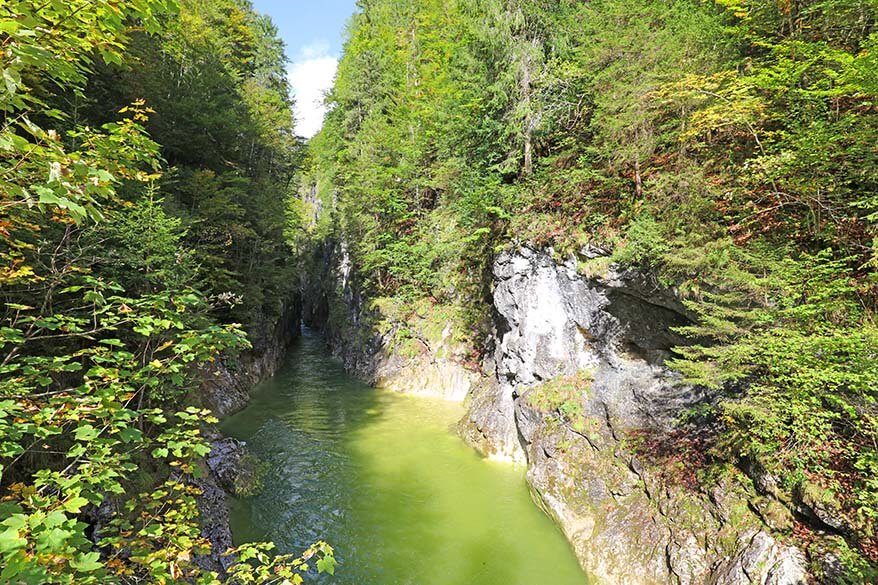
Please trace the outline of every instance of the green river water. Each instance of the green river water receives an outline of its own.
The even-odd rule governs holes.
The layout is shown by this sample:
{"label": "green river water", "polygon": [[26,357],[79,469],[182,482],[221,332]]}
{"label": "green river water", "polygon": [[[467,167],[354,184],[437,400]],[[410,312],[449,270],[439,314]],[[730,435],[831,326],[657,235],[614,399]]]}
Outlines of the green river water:
{"label": "green river water", "polygon": [[251,449],[270,464],[263,491],[257,496],[232,502],[232,525],[236,541],[272,540],[282,552],[299,552],[316,540],[325,540],[335,547],[339,562],[335,577],[320,581],[342,585],[582,585],[587,582],[562,534],[530,500],[522,467],[482,460],[453,433],[453,426],[463,413],[461,405],[372,389],[348,376],[327,352],[319,338],[306,336],[296,343],[283,370],[258,388],[249,407],[223,422],[223,431],[246,442]]}

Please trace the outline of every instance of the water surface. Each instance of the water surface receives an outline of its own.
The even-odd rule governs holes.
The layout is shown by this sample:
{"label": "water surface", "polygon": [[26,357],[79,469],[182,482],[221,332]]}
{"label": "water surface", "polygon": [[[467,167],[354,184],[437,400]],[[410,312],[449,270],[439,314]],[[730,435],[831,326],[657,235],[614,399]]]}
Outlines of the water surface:
{"label": "water surface", "polygon": [[587,581],[559,530],[532,503],[524,481],[524,468],[482,460],[453,433],[452,427],[464,412],[459,404],[371,389],[347,375],[328,354],[319,338],[306,336],[297,343],[281,373],[259,387],[249,407],[223,422],[224,432],[246,441],[251,449],[271,465],[261,495],[233,502],[232,521],[236,541],[272,540],[282,552],[299,552],[316,540],[326,540],[335,547],[340,564],[330,582],[339,585],[583,585]]}

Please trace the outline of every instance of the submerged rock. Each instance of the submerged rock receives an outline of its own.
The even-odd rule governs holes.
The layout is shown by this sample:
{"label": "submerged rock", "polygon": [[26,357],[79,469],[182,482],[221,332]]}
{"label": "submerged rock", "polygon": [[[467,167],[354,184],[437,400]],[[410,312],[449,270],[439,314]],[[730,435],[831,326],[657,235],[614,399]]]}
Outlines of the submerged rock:
{"label": "submerged rock", "polygon": [[[685,342],[672,329],[689,323],[689,314],[672,293],[640,273],[609,270],[603,277],[579,275],[575,261],[557,263],[548,253],[526,249],[502,254],[495,263],[495,380],[476,386],[460,432],[466,440],[485,455],[528,461],[527,479],[538,504],[558,522],[572,544],[583,567],[603,584],[805,584],[807,572],[804,554],[778,540],[751,506],[746,482],[728,479],[708,492],[688,481],[684,449],[677,452],[675,422],[683,411],[713,399],[697,389],[681,385],[676,375],[663,365],[672,347]],[[675,482],[663,476],[670,471],[649,462],[643,450],[664,451],[674,463]],[[787,519],[774,513],[771,518],[783,524]]]}
{"label": "submerged rock", "polygon": [[250,452],[242,441],[218,435],[211,439],[211,451],[206,458],[206,464],[222,489],[232,495],[245,497],[253,495],[260,491],[263,477],[266,471],[266,464],[258,459],[254,454]]}

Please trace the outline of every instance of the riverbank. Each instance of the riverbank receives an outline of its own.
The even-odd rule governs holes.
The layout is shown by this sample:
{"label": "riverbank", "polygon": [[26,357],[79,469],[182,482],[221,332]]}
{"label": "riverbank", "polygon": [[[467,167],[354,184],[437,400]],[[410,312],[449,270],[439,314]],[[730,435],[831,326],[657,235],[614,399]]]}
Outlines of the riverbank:
{"label": "riverbank", "polygon": [[[222,577],[234,560],[222,554],[234,545],[228,503],[231,496],[248,490],[259,478],[258,462],[249,452],[245,444],[222,434],[217,427],[209,425],[202,430],[212,449],[202,462],[199,476],[194,483],[201,492],[197,499],[202,525],[201,535],[211,543],[211,552],[195,560],[202,569],[218,572]],[[252,348],[234,357],[222,356],[202,370],[202,383],[192,399],[221,419],[241,410],[249,403],[253,389],[276,373],[281,366],[292,342],[300,336],[301,306],[297,300],[286,305],[280,320],[270,326],[264,327],[252,344]]]}

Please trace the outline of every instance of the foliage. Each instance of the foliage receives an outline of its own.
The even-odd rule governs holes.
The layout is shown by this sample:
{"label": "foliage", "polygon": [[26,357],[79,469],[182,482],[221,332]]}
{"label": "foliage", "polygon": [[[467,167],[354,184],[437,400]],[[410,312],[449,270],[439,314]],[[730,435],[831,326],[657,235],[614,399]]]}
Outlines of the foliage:
{"label": "foliage", "polygon": [[109,109],[143,97],[155,112],[144,125],[152,139],[161,144],[161,154],[171,168],[160,183],[166,208],[180,219],[197,273],[198,286],[213,298],[232,298],[235,302],[216,307],[216,316],[225,322],[242,322],[250,332],[258,335],[283,312],[279,299],[290,296],[295,278],[284,233],[288,230],[286,210],[294,194],[293,180],[300,156],[300,145],[295,136],[283,48],[271,21],[255,13],[247,2],[232,0],[209,2],[186,0],[178,13],[164,18],[157,34],[133,33],[125,61],[97,67],[82,98],[67,97],[94,119],[101,119]]}
{"label": "foliage", "polygon": [[584,369],[570,376],[561,376],[540,384],[527,391],[525,396],[528,403],[535,408],[553,415],[561,422],[568,425],[571,430],[581,434],[591,430],[589,427],[591,422],[583,411],[583,402],[589,393],[594,376],[594,370]]}
{"label": "foliage", "polygon": [[[44,2],[13,0],[0,6],[0,257],[0,581],[4,583],[220,583],[226,578],[199,568],[194,558],[210,549],[202,534],[197,506],[199,461],[210,449],[200,431],[210,414],[187,404],[200,367],[224,352],[238,352],[251,344],[219,292],[204,285],[221,271],[230,287],[247,298],[246,326],[254,330],[259,315],[274,319],[288,289],[256,275],[283,262],[283,198],[296,156],[280,45],[271,26],[243,3],[215,4],[158,0]],[[223,99],[199,102],[200,112],[218,119],[230,106],[250,130],[247,157],[230,158],[214,143],[188,153],[205,159],[163,174],[187,137],[168,135],[161,123],[179,128],[187,112],[155,98],[174,94],[176,81],[135,69],[149,47],[159,48],[197,88],[215,90]],[[321,542],[302,556],[270,556],[267,544],[239,546],[228,582],[259,583],[277,579],[300,584],[312,561],[319,572],[334,572],[332,549]],[[234,245],[212,247],[205,233],[234,229]],[[191,42],[198,57],[180,48],[188,22],[201,24]],[[204,161],[231,161],[242,166],[219,175]],[[197,213],[180,210],[181,194],[188,193],[193,210],[213,196],[215,200]],[[189,192],[171,182],[170,177],[191,177]],[[192,135],[209,132],[197,118]],[[120,100],[111,99],[105,91],[111,84]],[[267,270],[275,279],[284,276],[282,270]]]}

